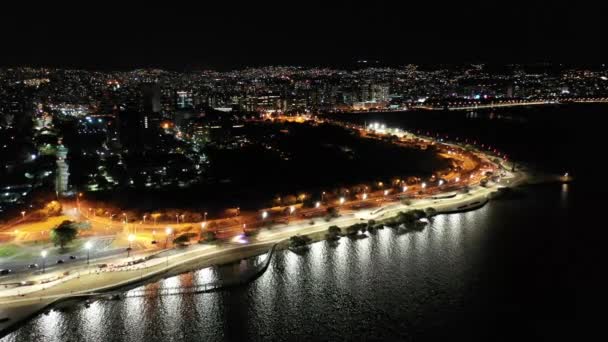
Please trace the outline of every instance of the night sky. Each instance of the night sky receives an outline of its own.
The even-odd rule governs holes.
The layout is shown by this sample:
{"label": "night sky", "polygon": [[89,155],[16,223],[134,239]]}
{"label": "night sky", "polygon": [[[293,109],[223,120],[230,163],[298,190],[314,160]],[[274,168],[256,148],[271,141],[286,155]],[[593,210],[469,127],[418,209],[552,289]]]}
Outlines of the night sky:
{"label": "night sky", "polygon": [[21,65],[50,66],[104,69],[125,69],[139,67],[160,67],[180,70],[192,68],[213,68],[221,70],[263,65],[313,65],[345,67],[359,59],[377,59],[386,65],[476,62],[502,63],[521,62],[599,63],[608,60],[605,44],[606,32],[602,10],[576,3],[567,6],[558,2],[473,1],[445,4],[438,1],[347,1],[330,2],[290,1],[267,3],[249,0],[246,5],[228,1],[212,4],[205,1],[182,3],[177,1],[163,2],[162,9],[148,1],[112,3],[107,1],[77,6],[61,6],[56,3],[41,5],[31,3],[9,10],[4,9],[0,15],[0,66]]}

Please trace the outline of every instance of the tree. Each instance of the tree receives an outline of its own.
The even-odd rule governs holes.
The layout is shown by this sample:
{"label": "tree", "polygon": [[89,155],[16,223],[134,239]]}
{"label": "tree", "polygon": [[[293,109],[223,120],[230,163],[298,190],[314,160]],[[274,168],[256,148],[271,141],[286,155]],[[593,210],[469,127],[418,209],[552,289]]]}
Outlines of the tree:
{"label": "tree", "polygon": [[337,235],[341,234],[341,229],[337,226],[333,225],[328,228],[328,233],[331,235]]}
{"label": "tree", "polygon": [[294,195],[287,195],[283,197],[283,205],[292,205],[296,203],[297,201],[297,197]]}
{"label": "tree", "polygon": [[216,234],[214,232],[208,231],[204,233],[204,240],[208,242],[215,241],[216,239]]}
{"label": "tree", "polygon": [[428,217],[434,216],[437,215],[437,210],[435,208],[431,207],[425,209],[427,216]]}
{"label": "tree", "polygon": [[328,228],[328,232],[326,235],[327,238],[331,240],[338,240],[341,234],[341,229],[338,227],[334,225]]}
{"label": "tree", "polygon": [[347,227],[347,234],[351,236],[356,235],[357,235],[360,229],[364,232],[364,231],[366,224],[354,224],[354,225]]}
{"label": "tree", "polygon": [[65,220],[51,231],[51,240],[55,246],[59,245],[61,249],[62,249],[68,244],[76,238],[78,231],[73,222],[69,220]]}
{"label": "tree", "polygon": [[414,216],[416,220],[427,217],[427,216],[426,212],[420,209],[416,209],[409,212],[410,213]]}
{"label": "tree", "polygon": [[189,242],[192,237],[196,236],[196,234],[192,233],[184,233],[186,234],[182,234],[173,240],[173,243],[177,245],[184,245]]}
{"label": "tree", "polygon": [[302,206],[305,208],[311,208],[315,206],[315,202],[311,196],[308,196],[304,198],[302,202]]}
{"label": "tree", "polygon": [[304,246],[310,242],[311,240],[308,236],[304,236],[296,235],[291,237],[290,238],[290,245],[295,248]]}
{"label": "tree", "polygon": [[62,206],[60,202],[56,201],[51,201],[46,205],[44,209],[48,217],[58,216],[61,215],[62,211]]}

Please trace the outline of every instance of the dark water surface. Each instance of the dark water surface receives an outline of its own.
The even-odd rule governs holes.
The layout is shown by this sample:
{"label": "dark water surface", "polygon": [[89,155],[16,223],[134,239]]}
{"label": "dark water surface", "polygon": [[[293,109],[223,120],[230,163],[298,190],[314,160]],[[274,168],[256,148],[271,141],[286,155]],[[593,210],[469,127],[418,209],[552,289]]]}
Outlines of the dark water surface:
{"label": "dark water surface", "polygon": [[[536,162],[552,170],[567,164],[571,172],[586,176],[569,185],[553,184],[524,187],[518,198],[493,201],[481,209],[465,213],[437,216],[429,227],[420,232],[400,234],[391,229],[383,229],[363,240],[341,239],[338,245],[321,242],[313,244],[308,252],[300,255],[287,251],[277,253],[266,273],[250,285],[236,290],[206,294],[136,297],[118,301],[93,303],[88,309],[81,305],[69,313],[54,312],[37,317],[1,341],[172,341],[195,340],[463,340],[562,340],[572,336],[578,313],[575,263],[581,215],[606,204],[601,190],[585,180],[591,168],[577,167],[575,156],[562,153],[571,149],[576,140],[559,131],[538,133],[543,140],[538,142],[530,132],[513,130],[520,125],[508,120],[505,128],[496,129],[487,137],[501,141],[501,134],[519,134],[519,144],[500,146],[511,154],[532,155]],[[151,289],[210,282],[217,277],[217,269],[209,268],[148,285]],[[478,125],[475,119],[460,114],[450,119],[463,126]],[[550,123],[555,130],[567,116],[556,116]],[[565,139],[554,145],[545,142],[557,137]],[[430,118],[424,117],[417,123],[423,127]],[[500,120],[484,126],[505,125]],[[545,163],[538,157],[546,151]],[[537,127],[529,121],[524,127]],[[403,124],[410,128],[414,121]]]}

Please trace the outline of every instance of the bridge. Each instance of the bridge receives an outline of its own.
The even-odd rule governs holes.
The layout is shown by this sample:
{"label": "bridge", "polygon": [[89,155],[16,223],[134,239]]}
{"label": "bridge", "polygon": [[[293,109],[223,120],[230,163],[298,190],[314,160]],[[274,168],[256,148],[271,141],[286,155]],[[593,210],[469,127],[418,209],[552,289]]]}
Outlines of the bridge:
{"label": "bridge", "polygon": [[608,103],[608,97],[586,97],[584,98],[572,97],[566,98],[553,98],[545,99],[523,100],[508,100],[485,103],[472,101],[459,101],[449,102],[442,104],[424,104],[411,107],[415,109],[438,110],[471,110],[491,108],[543,105],[576,103]]}

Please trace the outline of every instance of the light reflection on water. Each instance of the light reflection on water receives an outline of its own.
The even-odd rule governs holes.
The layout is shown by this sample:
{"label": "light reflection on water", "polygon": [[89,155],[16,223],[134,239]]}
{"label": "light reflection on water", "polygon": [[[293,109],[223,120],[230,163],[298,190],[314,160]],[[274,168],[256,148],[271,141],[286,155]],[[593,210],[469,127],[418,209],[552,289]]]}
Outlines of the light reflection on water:
{"label": "light reflection on water", "polygon": [[[409,331],[404,325],[424,326],[429,319],[419,320],[430,315],[437,321],[438,307],[449,308],[457,316],[462,315],[462,307],[452,303],[469,303],[475,294],[474,290],[481,264],[492,259],[495,248],[491,243],[494,235],[517,227],[522,223],[516,216],[522,210],[521,203],[496,202],[475,211],[435,216],[423,231],[402,234],[390,227],[367,234],[368,238],[355,240],[344,237],[334,244],[324,241],[312,244],[309,250],[297,254],[290,251],[277,251],[266,273],[249,286],[224,292],[157,296],[160,290],[213,282],[219,277],[216,268],[208,268],[159,281],[130,291],[134,293],[144,288],[149,291],[148,295],[117,301],[93,303],[89,308],[79,307],[71,312],[53,312],[36,318],[17,331],[6,337],[1,341],[25,341],[29,340],[52,341],[118,341],[149,342],[169,340],[211,340],[244,339],[279,340],[287,336],[314,339],[360,339],[364,336],[374,336],[385,339],[406,339],[399,334]],[[364,333],[349,327],[366,326]],[[555,205],[559,206],[558,196],[553,192]],[[533,200],[526,204],[531,206],[542,201]],[[265,256],[259,256],[255,261],[263,263]]]}

